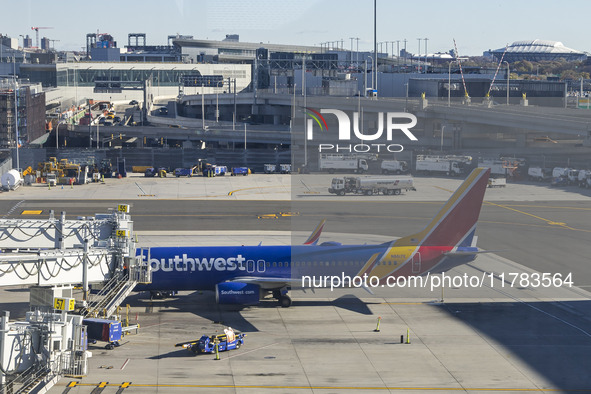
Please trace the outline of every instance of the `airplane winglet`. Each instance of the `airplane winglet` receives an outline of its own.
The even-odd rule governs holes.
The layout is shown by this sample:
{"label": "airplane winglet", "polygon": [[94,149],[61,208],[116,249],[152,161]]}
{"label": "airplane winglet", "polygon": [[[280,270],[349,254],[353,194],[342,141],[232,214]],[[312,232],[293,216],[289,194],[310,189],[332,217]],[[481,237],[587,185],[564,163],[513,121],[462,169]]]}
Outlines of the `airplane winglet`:
{"label": "airplane winglet", "polygon": [[320,222],[309,237],[304,243],[304,245],[316,245],[319,239],[325,223],[327,219],[322,219]]}

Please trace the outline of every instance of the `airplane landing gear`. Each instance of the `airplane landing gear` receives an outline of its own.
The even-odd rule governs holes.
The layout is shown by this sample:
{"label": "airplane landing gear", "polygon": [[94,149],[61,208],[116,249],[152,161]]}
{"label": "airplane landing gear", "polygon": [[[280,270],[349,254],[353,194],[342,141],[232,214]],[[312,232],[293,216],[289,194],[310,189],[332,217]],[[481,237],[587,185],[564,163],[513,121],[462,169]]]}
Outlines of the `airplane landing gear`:
{"label": "airplane landing gear", "polygon": [[273,297],[277,299],[278,300],[281,307],[286,308],[290,306],[291,306],[292,302],[291,298],[288,295],[288,288],[281,288],[283,289],[273,291]]}
{"label": "airplane landing gear", "polygon": [[279,302],[281,306],[281,307],[286,308],[290,306],[291,306],[292,302],[291,298],[287,295],[284,295],[279,298]]}

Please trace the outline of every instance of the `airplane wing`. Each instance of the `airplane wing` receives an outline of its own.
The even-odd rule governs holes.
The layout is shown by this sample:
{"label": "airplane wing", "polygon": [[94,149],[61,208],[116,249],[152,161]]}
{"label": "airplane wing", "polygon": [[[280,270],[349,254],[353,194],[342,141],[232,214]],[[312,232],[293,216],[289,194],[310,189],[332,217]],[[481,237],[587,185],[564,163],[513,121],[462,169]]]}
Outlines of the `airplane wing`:
{"label": "airplane wing", "polygon": [[304,243],[304,245],[315,245],[318,241],[324,226],[326,219],[322,219],[318,225],[313,231],[312,233],[309,237]]}

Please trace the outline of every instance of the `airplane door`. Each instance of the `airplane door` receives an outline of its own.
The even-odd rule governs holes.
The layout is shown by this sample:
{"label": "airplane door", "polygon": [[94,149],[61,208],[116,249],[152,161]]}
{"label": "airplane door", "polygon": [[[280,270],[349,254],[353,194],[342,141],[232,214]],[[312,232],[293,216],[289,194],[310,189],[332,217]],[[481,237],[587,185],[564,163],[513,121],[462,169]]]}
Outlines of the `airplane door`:
{"label": "airplane door", "polygon": [[255,264],[254,260],[247,260],[246,264],[247,268],[247,272],[249,273],[253,273],[255,270]]}
{"label": "airplane door", "polygon": [[421,257],[420,252],[417,252],[413,255],[412,260],[412,273],[420,273],[421,271]]}
{"label": "airplane door", "polygon": [[265,262],[264,260],[258,260],[257,263],[257,271],[263,273],[261,272],[265,272],[266,267]]}

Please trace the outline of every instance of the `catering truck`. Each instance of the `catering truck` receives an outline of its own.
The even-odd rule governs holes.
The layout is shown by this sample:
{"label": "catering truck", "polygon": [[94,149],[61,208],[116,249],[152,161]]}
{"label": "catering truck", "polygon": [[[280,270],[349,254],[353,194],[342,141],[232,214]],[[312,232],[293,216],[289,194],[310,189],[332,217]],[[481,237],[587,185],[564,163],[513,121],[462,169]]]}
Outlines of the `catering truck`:
{"label": "catering truck", "polygon": [[332,154],[334,155],[326,154],[321,154],[319,158],[319,171],[328,171],[330,174],[338,171],[343,172],[362,173],[367,171],[369,167],[366,159],[355,156]]}
{"label": "catering truck", "polygon": [[528,179],[538,181],[540,182],[545,181],[550,181],[552,178],[552,169],[539,167],[535,166],[537,167],[529,167],[528,172]]}
{"label": "catering truck", "polygon": [[450,176],[460,176],[467,172],[467,171],[472,159],[470,156],[439,156],[417,155],[416,164],[415,168],[417,173],[436,174],[441,174]]}
{"label": "catering truck", "polygon": [[382,174],[400,174],[408,172],[408,163],[405,161],[389,160],[382,161],[380,166]]}
{"label": "catering truck", "polygon": [[483,167],[491,169],[490,176],[493,177],[497,177],[499,176],[504,177],[509,174],[508,169],[506,164],[504,160],[490,159],[479,159],[478,163],[478,167]]}
{"label": "catering truck", "polygon": [[403,191],[416,190],[413,185],[413,178],[407,177],[349,177],[333,178],[328,192],[330,193],[342,196],[348,193],[353,194],[364,194],[369,196],[381,193],[385,195],[399,195]]}

